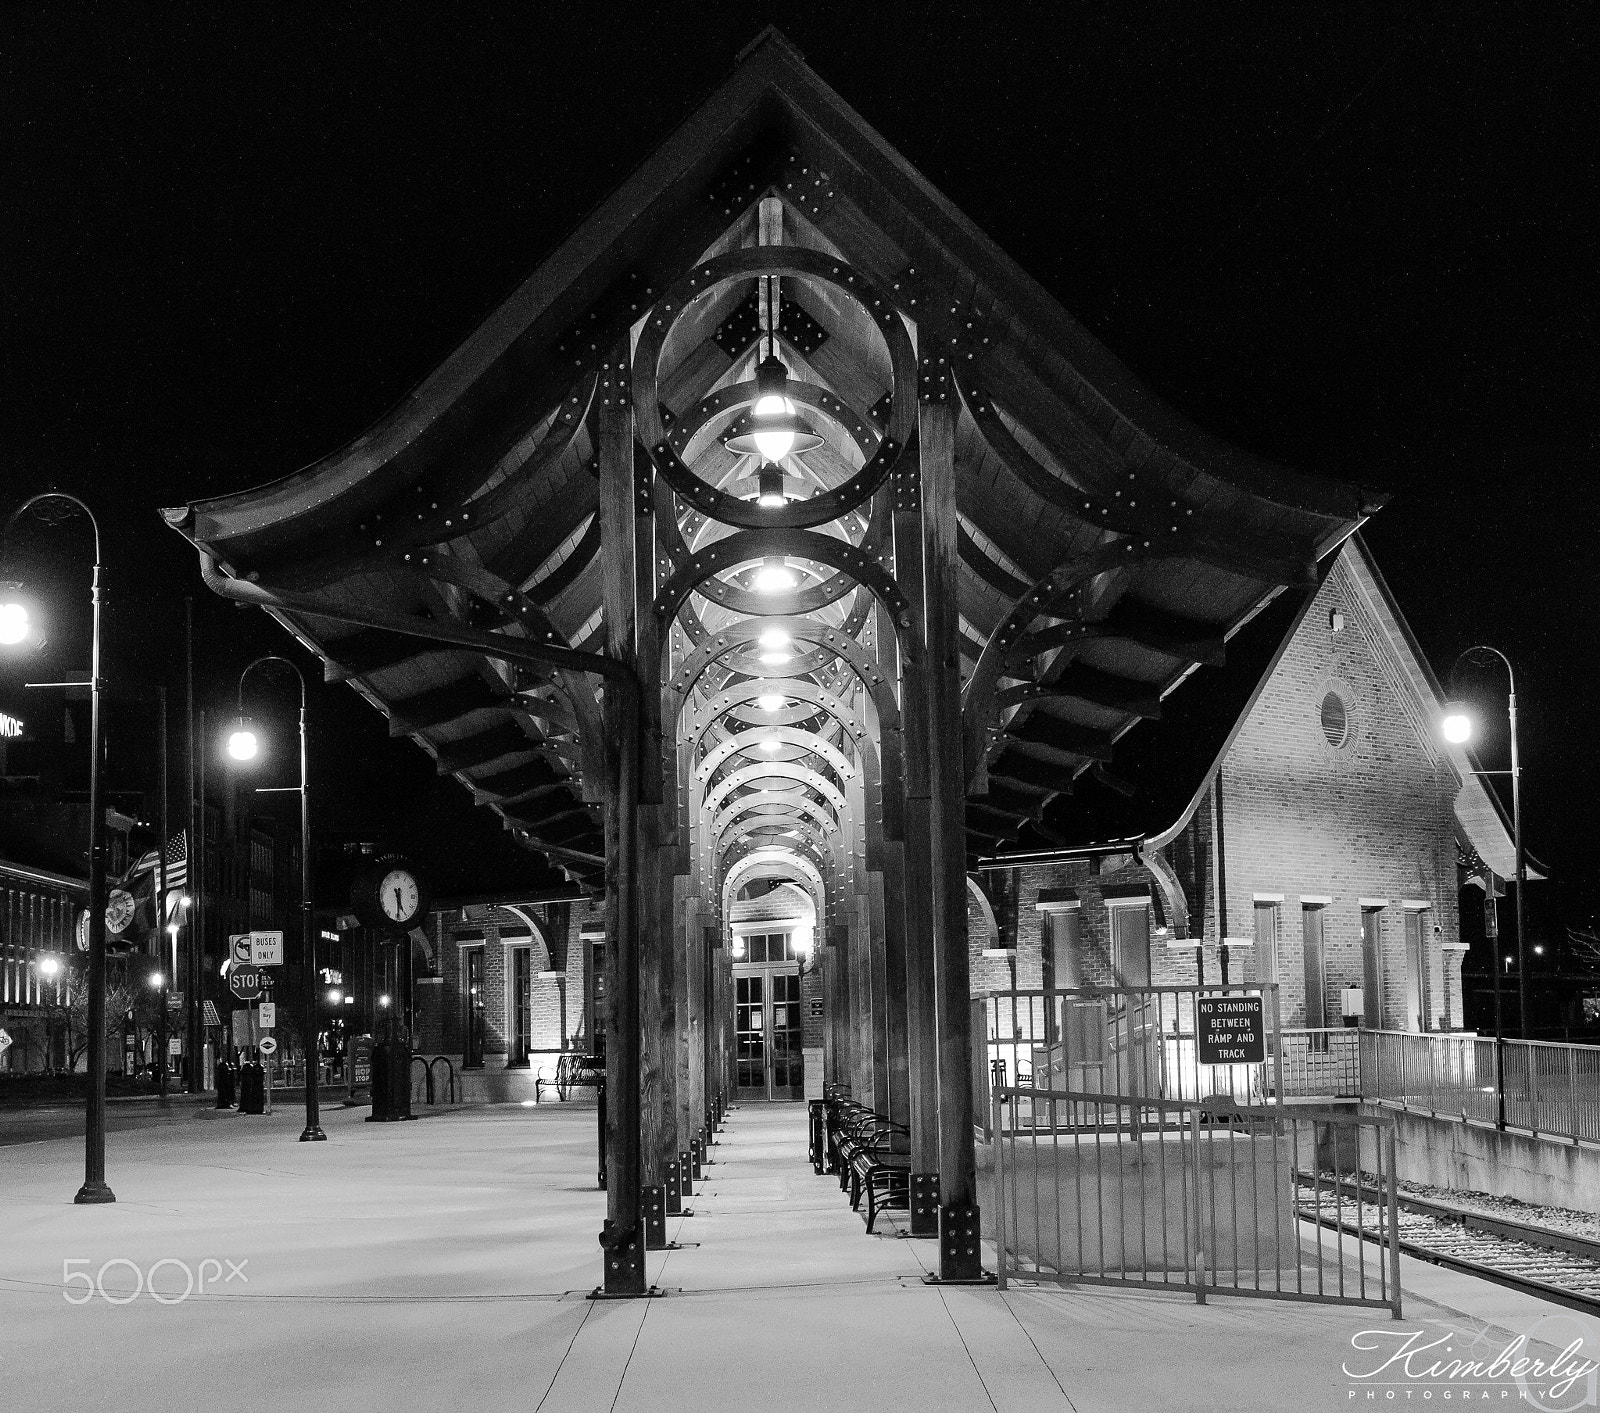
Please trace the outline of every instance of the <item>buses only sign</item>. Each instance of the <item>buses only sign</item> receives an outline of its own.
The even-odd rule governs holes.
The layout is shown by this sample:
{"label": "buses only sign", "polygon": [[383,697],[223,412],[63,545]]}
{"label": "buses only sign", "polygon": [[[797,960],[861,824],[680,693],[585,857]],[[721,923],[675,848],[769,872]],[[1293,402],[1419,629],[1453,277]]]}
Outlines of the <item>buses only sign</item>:
{"label": "buses only sign", "polygon": [[1266,1061],[1263,1003],[1261,996],[1212,996],[1197,998],[1197,1060],[1202,1065],[1256,1064]]}

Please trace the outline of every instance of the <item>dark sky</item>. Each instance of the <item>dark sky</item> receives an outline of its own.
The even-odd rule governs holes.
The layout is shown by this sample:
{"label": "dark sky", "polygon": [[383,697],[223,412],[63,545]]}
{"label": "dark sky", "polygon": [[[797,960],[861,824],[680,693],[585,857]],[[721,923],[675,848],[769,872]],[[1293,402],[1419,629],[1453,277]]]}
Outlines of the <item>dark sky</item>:
{"label": "dark sky", "polygon": [[[336,450],[424,376],[719,80],[765,22],[778,23],[821,75],[1155,390],[1208,431],[1279,460],[1387,488],[1393,497],[1368,539],[1436,668],[1479,639],[1505,649],[1519,669],[1529,845],[1558,870],[1562,908],[1575,920],[1600,907],[1596,794],[1597,364],[1594,354],[1595,40],[1592,9],[1575,6],[1252,7],[1250,22],[1201,6],[908,6],[893,24],[874,6],[450,7],[276,7],[10,5],[0,9],[0,375],[0,507],[50,482],[83,492],[103,513],[109,543],[114,667],[130,681],[181,668],[181,598],[193,593],[202,629],[202,696],[220,705],[247,654],[289,642],[266,622],[206,598],[184,545],[155,519],[155,508],[254,485]],[[535,880],[524,857],[346,688],[315,689],[323,822],[433,844],[442,887]],[[42,585],[77,570],[70,528],[27,532]],[[1499,710],[1504,688],[1490,671],[1469,669],[1461,685]],[[1503,765],[1503,728],[1485,744],[1486,764]],[[62,622],[56,651],[71,654],[74,630]]]}

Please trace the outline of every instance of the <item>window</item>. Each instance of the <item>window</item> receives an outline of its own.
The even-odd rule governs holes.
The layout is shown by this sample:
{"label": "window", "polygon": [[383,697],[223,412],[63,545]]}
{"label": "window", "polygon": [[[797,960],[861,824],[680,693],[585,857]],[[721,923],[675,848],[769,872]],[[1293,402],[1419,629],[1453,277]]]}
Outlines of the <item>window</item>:
{"label": "window", "polygon": [[1302,906],[1303,963],[1305,987],[1305,1023],[1308,1028],[1317,1029],[1327,1026],[1325,993],[1324,950],[1324,905],[1318,904]]}
{"label": "window", "polygon": [[777,963],[798,961],[792,945],[792,935],[786,932],[754,934],[744,938],[744,955],[734,959],[747,963]]}
{"label": "window", "polygon": [[1405,913],[1406,971],[1406,1029],[1416,1031],[1427,1030],[1426,942],[1428,911],[1407,905]]}
{"label": "window", "polygon": [[1254,907],[1254,957],[1255,981],[1262,983],[1280,982],[1278,908],[1277,902],[1257,900]]}
{"label": "window", "polygon": [[1345,745],[1349,737],[1349,718],[1346,704],[1337,692],[1330,691],[1324,696],[1320,710],[1321,729],[1329,745],[1337,749]]}
{"label": "window", "polygon": [[1149,911],[1147,904],[1109,907],[1111,928],[1113,983],[1116,987],[1145,988],[1150,984]]}
{"label": "window", "polygon": [[1381,1029],[1383,1024],[1383,967],[1382,962],[1383,908],[1369,907],[1362,910],[1363,1021],[1368,1029]]}

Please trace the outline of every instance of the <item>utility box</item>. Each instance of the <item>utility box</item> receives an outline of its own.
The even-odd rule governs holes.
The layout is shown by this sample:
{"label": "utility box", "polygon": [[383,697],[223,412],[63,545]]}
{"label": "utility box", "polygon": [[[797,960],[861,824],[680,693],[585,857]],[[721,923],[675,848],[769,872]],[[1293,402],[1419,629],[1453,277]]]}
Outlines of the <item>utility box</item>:
{"label": "utility box", "polygon": [[1364,989],[1360,987],[1346,987],[1341,990],[1341,1007],[1343,1023],[1346,1028],[1354,1028],[1360,1025],[1364,1012]]}

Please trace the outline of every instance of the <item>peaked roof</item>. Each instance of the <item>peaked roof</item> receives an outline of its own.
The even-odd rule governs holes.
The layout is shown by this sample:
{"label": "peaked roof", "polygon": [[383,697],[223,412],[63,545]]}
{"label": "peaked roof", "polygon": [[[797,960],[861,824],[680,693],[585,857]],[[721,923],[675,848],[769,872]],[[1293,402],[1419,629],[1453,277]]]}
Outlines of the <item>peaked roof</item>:
{"label": "peaked roof", "polygon": [[[1224,642],[1266,602],[1315,582],[1315,567],[1382,502],[1367,490],[1276,465],[1214,439],[1169,409],[820,80],[777,31],[767,30],[708,99],[429,376],[348,447],[266,486],[165,511],[167,521],[233,574],[351,608],[378,606],[587,648],[602,642],[594,424],[599,407],[627,378],[627,344],[697,264],[776,239],[799,250],[805,270],[785,279],[780,336],[788,363],[843,434],[808,464],[819,488],[839,486],[886,437],[894,383],[871,311],[817,275],[830,260],[895,307],[916,339],[918,391],[956,406],[963,674],[995,697],[1002,728],[982,741],[968,817],[970,847],[980,851],[1036,825],[1051,801],[1085,771],[1105,768],[1122,741],[1199,663],[1221,661]],[[528,839],[580,879],[596,881],[601,851],[588,712],[555,684],[464,650],[443,650],[301,611],[278,617],[326,661],[329,679],[347,680]],[[745,287],[736,284],[664,307],[674,324],[661,353],[658,395],[676,452],[691,459],[692,438],[720,476],[740,474],[702,432],[752,369],[760,326]],[[671,569],[680,570],[714,530],[661,482],[655,496]],[[888,519],[886,494],[838,534],[872,550]],[[709,601],[678,623],[688,642],[728,621]],[[1079,626],[1035,586],[1069,579]],[[871,624],[854,612],[833,622],[870,645]],[[765,222],[763,198],[781,203],[781,221]]]}

